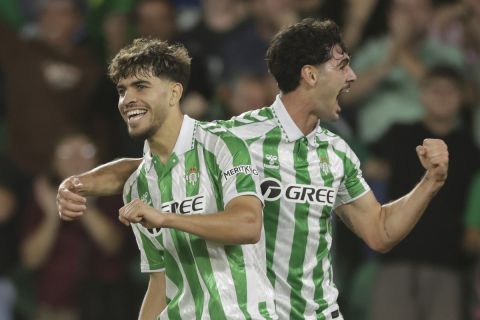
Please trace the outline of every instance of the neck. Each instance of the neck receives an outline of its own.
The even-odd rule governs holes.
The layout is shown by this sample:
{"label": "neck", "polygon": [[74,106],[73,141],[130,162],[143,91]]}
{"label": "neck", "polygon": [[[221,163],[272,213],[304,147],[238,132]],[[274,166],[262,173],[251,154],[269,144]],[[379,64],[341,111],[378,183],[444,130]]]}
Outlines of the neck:
{"label": "neck", "polygon": [[315,128],[318,122],[319,118],[312,112],[313,106],[312,102],[307,98],[306,98],[300,93],[296,91],[293,91],[286,94],[281,94],[281,99],[288,113],[294,122],[297,126],[302,132],[305,136],[312,132]]}
{"label": "neck", "polygon": [[159,157],[162,162],[167,162],[169,158],[178,139],[183,121],[183,115],[178,108],[176,108],[170,112],[161,126],[155,133],[152,137],[148,138],[148,140],[151,152],[155,154]]}
{"label": "neck", "polygon": [[455,127],[456,123],[456,118],[454,117],[446,119],[440,119],[434,118],[430,116],[427,116],[423,121],[425,125],[431,132],[440,137],[445,136]]}

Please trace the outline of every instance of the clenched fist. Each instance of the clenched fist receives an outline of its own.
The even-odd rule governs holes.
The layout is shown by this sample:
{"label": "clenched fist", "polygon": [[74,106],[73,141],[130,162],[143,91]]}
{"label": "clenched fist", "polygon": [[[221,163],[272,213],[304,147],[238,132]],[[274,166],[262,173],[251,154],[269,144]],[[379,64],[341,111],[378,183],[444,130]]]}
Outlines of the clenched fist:
{"label": "clenched fist", "polygon": [[160,228],[163,226],[163,222],[165,214],[160,212],[146,204],[138,199],[134,199],[129,203],[119,209],[119,220],[124,224],[128,226],[131,223],[141,223],[144,227],[149,228]]}
{"label": "clenched fist", "polygon": [[448,173],[449,157],[448,148],[444,141],[440,139],[424,139],[423,144],[416,147],[417,154],[422,165],[426,170],[426,178],[442,184],[444,183],[447,177]]}
{"label": "clenched fist", "polygon": [[68,221],[74,220],[82,216],[87,208],[86,205],[87,199],[81,195],[83,187],[83,185],[78,177],[73,176],[64,180],[60,185],[58,189],[56,201],[59,215],[61,219]]}

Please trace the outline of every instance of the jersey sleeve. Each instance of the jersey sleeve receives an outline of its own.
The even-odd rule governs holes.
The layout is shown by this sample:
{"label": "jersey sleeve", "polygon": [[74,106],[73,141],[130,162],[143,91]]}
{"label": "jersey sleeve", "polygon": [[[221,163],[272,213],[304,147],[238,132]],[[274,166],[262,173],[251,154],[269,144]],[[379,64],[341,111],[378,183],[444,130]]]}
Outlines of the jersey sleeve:
{"label": "jersey sleeve", "polygon": [[368,192],[370,188],[363,177],[360,167],[360,162],[358,158],[348,145],[344,142],[341,148],[335,151],[338,156],[342,159],[344,171],[344,176],[339,187],[334,207],[335,208],[341,205],[349,203],[360,197]]}
{"label": "jersey sleeve", "polygon": [[162,230],[157,233],[153,233],[140,225],[141,224],[132,224],[132,229],[135,235],[136,240],[140,253],[140,268],[141,272],[145,273],[158,272],[163,272],[165,268],[164,255],[164,249],[162,243]]}
{"label": "jersey sleeve", "polygon": [[219,184],[222,190],[224,207],[234,198],[243,195],[253,195],[260,199],[263,205],[263,198],[260,193],[258,172],[253,164],[249,150],[245,142],[230,132],[222,137],[221,142],[217,144],[216,156],[220,171]]}

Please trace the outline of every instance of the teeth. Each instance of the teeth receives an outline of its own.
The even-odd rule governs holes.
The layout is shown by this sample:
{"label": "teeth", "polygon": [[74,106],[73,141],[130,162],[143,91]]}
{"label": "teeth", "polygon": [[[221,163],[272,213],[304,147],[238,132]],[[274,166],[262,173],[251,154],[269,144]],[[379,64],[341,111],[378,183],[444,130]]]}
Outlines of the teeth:
{"label": "teeth", "polygon": [[127,117],[133,117],[138,115],[142,115],[146,113],[146,111],[144,110],[132,110],[127,112]]}

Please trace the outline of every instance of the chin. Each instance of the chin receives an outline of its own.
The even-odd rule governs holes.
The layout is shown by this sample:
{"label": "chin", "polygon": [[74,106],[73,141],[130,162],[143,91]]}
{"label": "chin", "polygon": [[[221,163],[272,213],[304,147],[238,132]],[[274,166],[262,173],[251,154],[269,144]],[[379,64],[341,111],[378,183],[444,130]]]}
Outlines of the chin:
{"label": "chin", "polygon": [[150,138],[155,134],[156,130],[155,126],[141,130],[131,130],[133,129],[129,128],[129,134],[132,139],[137,140],[143,141]]}

